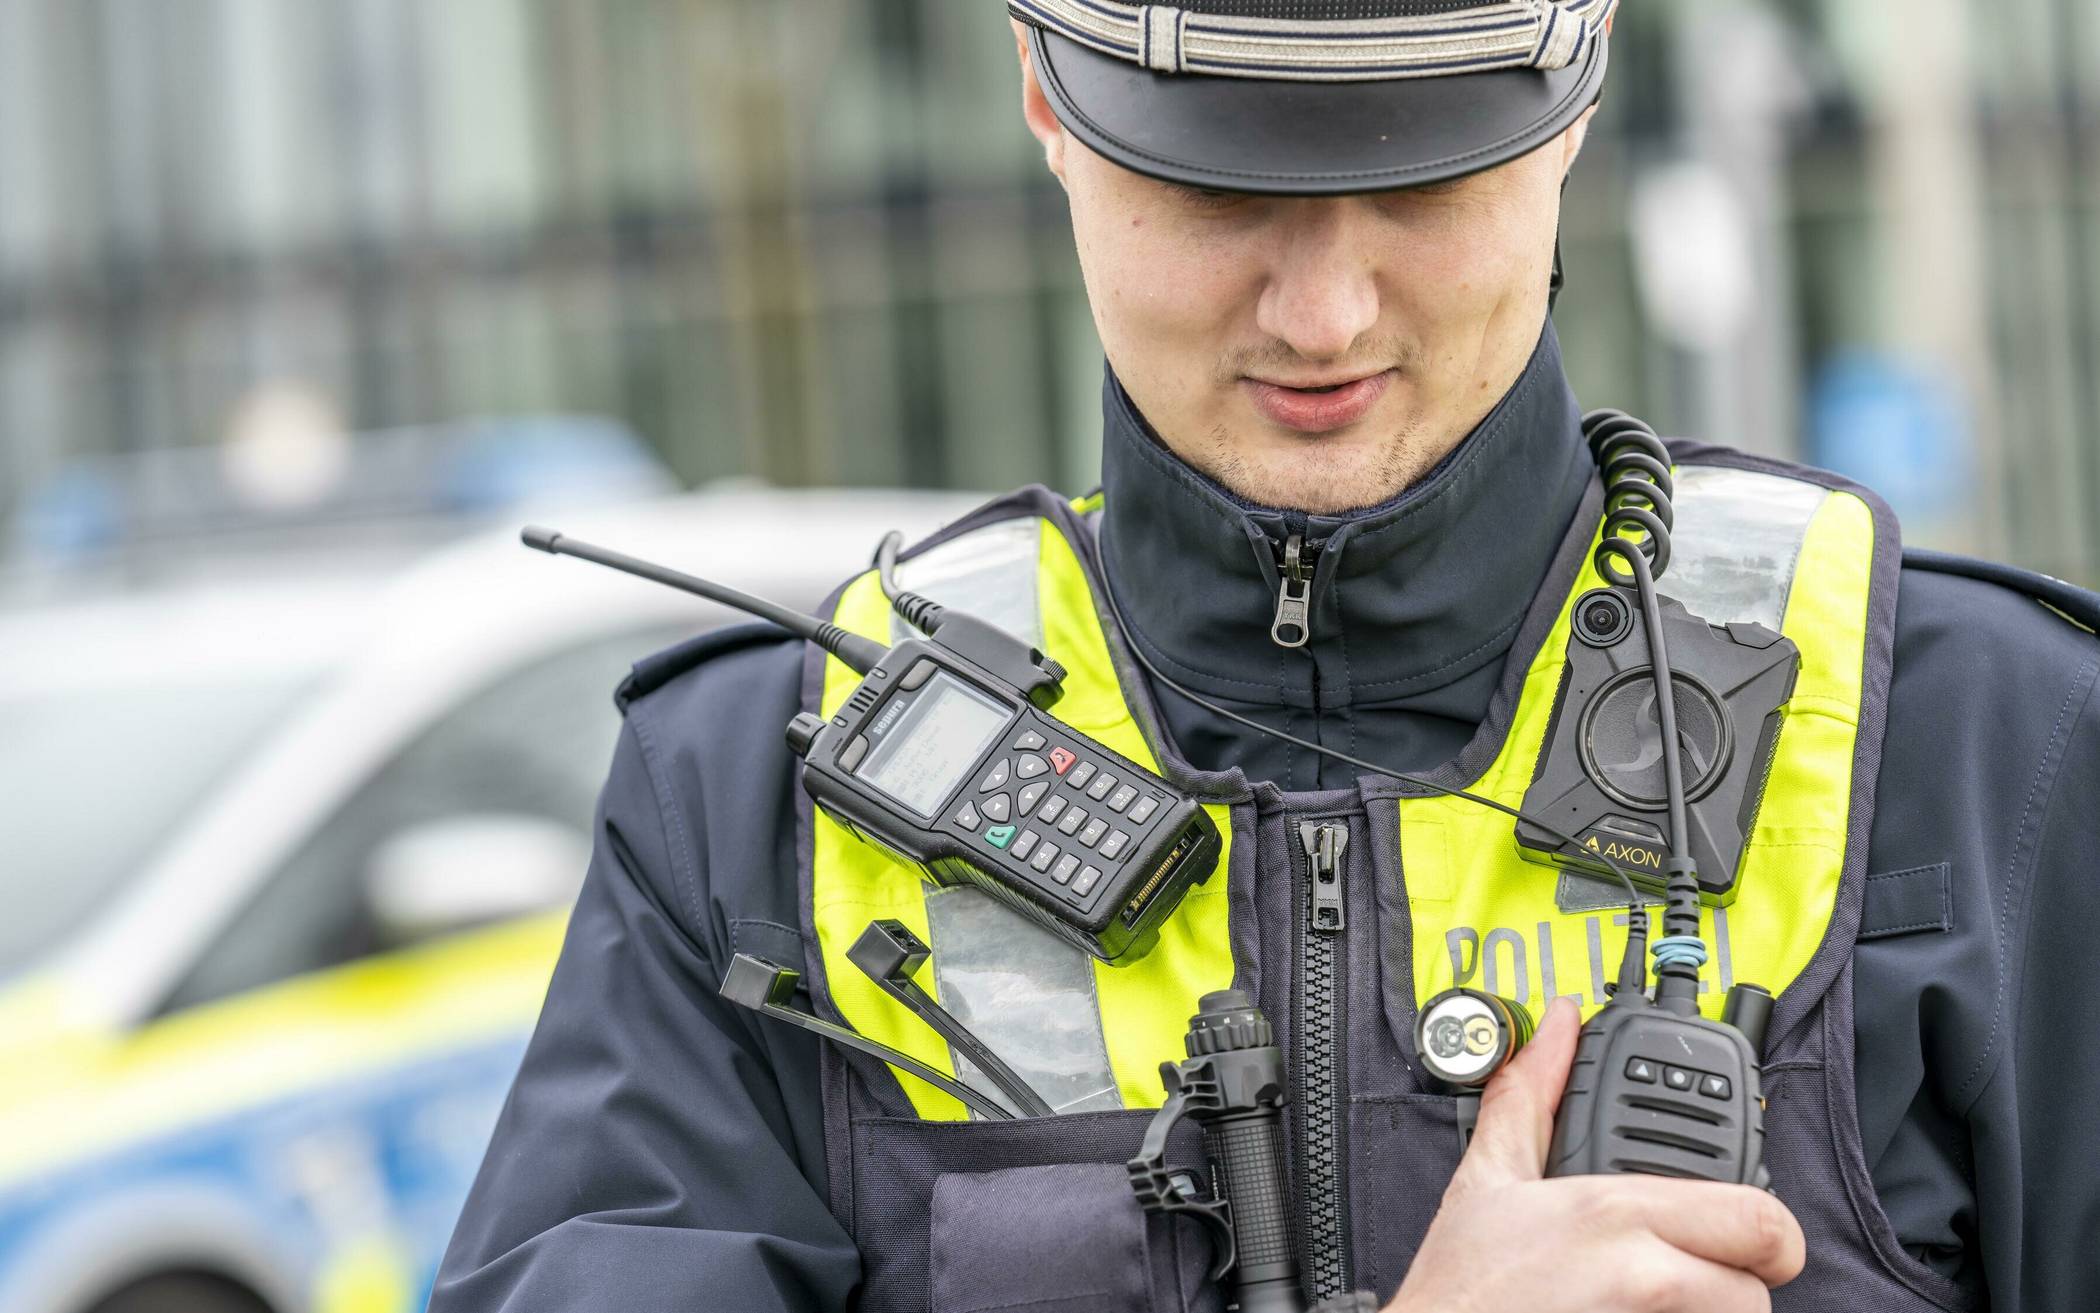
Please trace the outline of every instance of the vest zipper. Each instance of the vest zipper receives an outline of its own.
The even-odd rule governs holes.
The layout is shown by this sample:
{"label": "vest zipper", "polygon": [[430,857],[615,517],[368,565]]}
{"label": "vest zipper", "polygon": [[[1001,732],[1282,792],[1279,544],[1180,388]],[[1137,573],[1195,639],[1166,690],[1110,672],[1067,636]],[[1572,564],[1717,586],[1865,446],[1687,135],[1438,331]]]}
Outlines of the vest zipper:
{"label": "vest zipper", "polygon": [[1310,641],[1309,600],[1313,561],[1317,555],[1317,548],[1307,549],[1302,533],[1292,532],[1278,549],[1279,589],[1271,633],[1272,640],[1280,646],[1288,648],[1302,648]]}
{"label": "vest zipper", "polygon": [[1300,821],[1297,828],[1308,866],[1302,912],[1299,1013],[1301,1021],[1298,1095],[1306,1268],[1315,1302],[1349,1291],[1341,1173],[1343,1128],[1338,1114],[1341,1020],[1340,932],[1345,928],[1343,855],[1350,839],[1347,824],[1333,821]]}

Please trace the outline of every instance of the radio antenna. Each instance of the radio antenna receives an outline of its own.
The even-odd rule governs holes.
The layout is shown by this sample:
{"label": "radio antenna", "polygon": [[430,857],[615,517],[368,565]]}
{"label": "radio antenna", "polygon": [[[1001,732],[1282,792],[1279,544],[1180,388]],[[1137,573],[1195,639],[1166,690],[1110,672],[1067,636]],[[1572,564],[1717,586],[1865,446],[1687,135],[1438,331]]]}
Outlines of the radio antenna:
{"label": "radio antenna", "polygon": [[541,526],[526,526],[520,534],[524,545],[554,555],[568,555],[685,591],[773,623],[833,654],[858,674],[867,675],[882,660],[888,648],[839,626],[723,585],[585,542]]}

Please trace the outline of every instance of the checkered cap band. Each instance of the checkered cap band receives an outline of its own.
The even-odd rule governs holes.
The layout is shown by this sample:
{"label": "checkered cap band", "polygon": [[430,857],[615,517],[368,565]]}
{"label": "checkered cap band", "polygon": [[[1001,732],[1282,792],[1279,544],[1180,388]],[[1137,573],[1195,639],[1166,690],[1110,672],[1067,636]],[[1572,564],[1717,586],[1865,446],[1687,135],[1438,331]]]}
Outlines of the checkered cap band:
{"label": "checkered cap band", "polygon": [[1208,0],[1200,7],[1123,3],[1118,0],[1007,0],[1013,16],[1104,53],[1167,74],[1198,74],[1309,82],[1392,80],[1511,69],[1560,70],[1580,61],[1600,35],[1618,0],[1280,0]]}

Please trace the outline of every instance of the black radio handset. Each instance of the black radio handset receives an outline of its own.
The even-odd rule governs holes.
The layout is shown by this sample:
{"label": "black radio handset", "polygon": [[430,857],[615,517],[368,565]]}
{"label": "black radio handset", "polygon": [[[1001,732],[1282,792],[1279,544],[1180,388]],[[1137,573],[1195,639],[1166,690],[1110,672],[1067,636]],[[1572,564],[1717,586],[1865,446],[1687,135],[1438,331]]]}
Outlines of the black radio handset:
{"label": "black radio handset", "polygon": [[829,718],[800,713],[786,727],[788,746],[802,759],[801,782],[817,806],[845,829],[920,868],[938,884],[975,886],[1090,954],[1112,963],[1143,954],[1190,887],[1209,878],[1222,845],[1216,825],[1192,795],[1046,713],[1061,696],[1064,667],[1027,644],[981,619],[908,593],[892,601],[896,612],[924,633],[891,646],[727,587],[533,526],[523,532],[525,544],[548,553],[570,555],[687,591],[773,622],[834,654],[863,679]]}
{"label": "black radio handset", "polygon": [[[1593,562],[1610,586],[1634,591],[1643,621],[1660,731],[1669,825],[1663,935],[1654,946],[1657,981],[1651,1002],[1633,940],[1611,1001],[1584,1025],[1559,1111],[1546,1169],[1547,1176],[1632,1172],[1768,1186],[1764,1164],[1760,1053],[1771,996],[1755,985],[1737,985],[1730,991],[1723,1022],[1707,1021],[1698,1012],[1699,971],[1708,954],[1699,933],[1700,897],[1696,864],[1691,854],[1672,674],[1654,578],[1668,562],[1671,488],[1667,449],[1644,424],[1620,413],[1603,412],[1585,421],[1592,445],[1607,473],[1606,523]],[[1645,939],[1645,910],[1632,917],[1634,935]]]}

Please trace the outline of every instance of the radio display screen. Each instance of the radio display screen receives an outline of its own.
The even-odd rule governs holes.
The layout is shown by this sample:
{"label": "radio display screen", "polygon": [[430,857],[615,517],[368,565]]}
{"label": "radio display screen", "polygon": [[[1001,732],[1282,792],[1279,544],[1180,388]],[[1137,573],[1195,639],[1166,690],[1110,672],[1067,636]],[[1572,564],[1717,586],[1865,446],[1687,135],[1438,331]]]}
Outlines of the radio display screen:
{"label": "radio display screen", "polygon": [[944,672],[938,672],[908,700],[896,697],[868,732],[874,744],[858,776],[921,816],[931,817],[942,800],[977,763],[985,748],[997,737],[1011,715],[1008,708]]}

